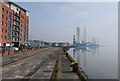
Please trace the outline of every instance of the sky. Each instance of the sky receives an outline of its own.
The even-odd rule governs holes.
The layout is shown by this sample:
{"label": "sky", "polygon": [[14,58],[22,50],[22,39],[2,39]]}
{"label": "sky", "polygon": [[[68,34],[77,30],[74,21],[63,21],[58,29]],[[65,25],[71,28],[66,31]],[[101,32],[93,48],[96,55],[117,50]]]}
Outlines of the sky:
{"label": "sky", "polygon": [[48,41],[63,42],[68,42],[72,43],[73,37],[73,35],[76,35],[76,27],[79,26],[81,30],[81,35],[80,39],[83,39],[83,28],[85,27],[87,30],[87,40],[89,40],[89,37],[93,36],[97,39],[99,39],[99,43],[102,45],[111,45],[115,46],[117,45],[118,37],[118,7],[116,2],[15,2],[19,5],[28,10],[29,10],[30,14],[30,22],[29,29],[30,39],[44,40]]}

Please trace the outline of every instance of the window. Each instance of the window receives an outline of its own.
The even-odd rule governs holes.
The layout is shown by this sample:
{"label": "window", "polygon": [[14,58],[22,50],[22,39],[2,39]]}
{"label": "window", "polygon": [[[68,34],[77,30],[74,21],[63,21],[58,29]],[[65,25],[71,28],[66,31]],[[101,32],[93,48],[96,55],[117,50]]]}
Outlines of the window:
{"label": "window", "polygon": [[7,26],[7,23],[5,23],[5,26]]}
{"label": "window", "polygon": [[17,10],[18,12],[18,7]]}
{"label": "window", "polygon": [[17,35],[17,33],[14,34]]}
{"label": "window", "polygon": [[2,36],[1,34],[1,38],[2,40]]}
{"label": "window", "polygon": [[3,25],[3,22],[0,23]]}
{"label": "window", "polygon": [[17,19],[17,17],[14,18]]}
{"label": "window", "polygon": [[5,28],[5,33],[7,33],[7,30]]}
{"label": "window", "polygon": [[4,15],[2,15],[2,18],[4,18]]}
{"label": "window", "polygon": [[17,38],[15,38],[15,41],[17,41]]}
{"label": "window", "polygon": [[4,39],[6,39],[6,36],[4,36]]}
{"label": "window", "polygon": [[1,27],[1,32],[3,32],[3,29]]}
{"label": "window", "polygon": [[4,8],[2,8],[2,12],[4,12]]}
{"label": "window", "polygon": [[7,17],[4,18],[7,20]]}
{"label": "window", "polygon": [[6,9],[6,14],[8,14],[8,11]]}
{"label": "window", "polygon": [[6,36],[3,38],[6,39]]}
{"label": "window", "polygon": [[7,33],[8,31],[8,40],[12,39],[11,38],[11,26],[12,26],[11,22],[12,18],[12,15],[9,11],[9,18],[8,16],[9,21],[8,28]]}
{"label": "window", "polygon": [[22,23],[22,20],[21,21]]}

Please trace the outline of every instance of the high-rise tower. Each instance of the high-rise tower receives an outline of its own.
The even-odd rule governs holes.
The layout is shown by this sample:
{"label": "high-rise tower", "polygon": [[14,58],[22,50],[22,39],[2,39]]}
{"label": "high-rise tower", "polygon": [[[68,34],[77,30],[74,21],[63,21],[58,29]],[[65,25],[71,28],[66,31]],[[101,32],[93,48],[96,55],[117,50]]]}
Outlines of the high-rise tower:
{"label": "high-rise tower", "polygon": [[77,41],[75,42],[80,43],[80,28],[78,26],[76,29],[77,33],[76,31]]}
{"label": "high-rise tower", "polygon": [[75,36],[74,34],[73,39],[73,44],[75,44],[76,43]]}
{"label": "high-rise tower", "polygon": [[86,28],[84,28],[83,36],[83,40],[85,44],[86,42]]}

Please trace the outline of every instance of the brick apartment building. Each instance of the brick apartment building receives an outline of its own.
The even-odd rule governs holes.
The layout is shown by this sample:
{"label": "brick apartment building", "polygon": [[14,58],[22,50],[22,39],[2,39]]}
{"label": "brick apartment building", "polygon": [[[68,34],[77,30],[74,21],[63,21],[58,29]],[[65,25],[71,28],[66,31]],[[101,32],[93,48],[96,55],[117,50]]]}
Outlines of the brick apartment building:
{"label": "brick apartment building", "polygon": [[0,29],[1,27],[0,32],[0,46],[14,46],[27,45],[28,43],[28,38],[29,22],[29,11],[28,11],[16,4],[12,2],[0,2],[0,4],[3,6],[0,6],[1,14],[0,13],[1,17],[1,23],[0,27],[1,25]]}

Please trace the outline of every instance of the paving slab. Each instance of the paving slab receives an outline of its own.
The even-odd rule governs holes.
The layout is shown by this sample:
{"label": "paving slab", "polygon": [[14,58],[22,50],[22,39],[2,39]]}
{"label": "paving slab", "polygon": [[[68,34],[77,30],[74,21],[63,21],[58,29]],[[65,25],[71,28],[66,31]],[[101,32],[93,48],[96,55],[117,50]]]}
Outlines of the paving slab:
{"label": "paving slab", "polygon": [[2,71],[2,78],[5,79],[50,79],[55,63],[57,59],[58,54],[59,56],[59,52],[60,48],[57,47],[55,48],[47,48],[47,50],[42,52],[39,52],[39,54],[37,54],[31,57],[26,58],[16,62],[10,64],[5,66],[3,66]]}
{"label": "paving slab", "polygon": [[49,48],[42,48],[38,50],[37,49],[32,51],[26,52],[15,54],[13,54],[5,56],[2,57],[2,65],[5,65],[10,63],[21,59],[35,54],[41,52],[42,52],[48,49]]}
{"label": "paving slab", "polygon": [[78,73],[72,72],[72,68],[70,66],[71,63],[67,57],[65,56],[64,51],[61,51],[60,61],[58,75],[58,79],[70,79],[74,80],[77,79],[77,81],[80,81],[80,79],[78,75],[76,74]]}

